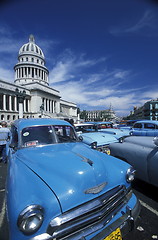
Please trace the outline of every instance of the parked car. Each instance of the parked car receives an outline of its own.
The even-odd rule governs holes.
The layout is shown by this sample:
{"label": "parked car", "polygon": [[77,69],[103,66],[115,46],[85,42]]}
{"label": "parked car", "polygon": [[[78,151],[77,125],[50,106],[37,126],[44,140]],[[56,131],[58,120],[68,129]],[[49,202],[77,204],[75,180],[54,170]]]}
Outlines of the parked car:
{"label": "parked car", "polygon": [[95,122],[95,124],[97,124],[99,129],[102,129],[113,128],[113,123],[108,121],[103,121],[101,122]]}
{"label": "parked car", "polygon": [[134,126],[132,125],[139,120],[133,119],[131,120],[124,120],[118,123],[117,127],[120,128],[128,128],[128,129]]}
{"label": "parked car", "polygon": [[158,166],[158,139],[153,137],[137,136],[131,136],[124,139],[123,143],[110,144],[110,147],[111,155],[123,160],[127,162],[133,166],[136,170],[136,177],[142,180],[158,187],[158,176],[157,172]]}
{"label": "parked car", "polygon": [[137,121],[133,126],[133,127],[130,132],[131,135],[140,136],[158,136],[158,121],[150,120],[144,120],[140,121]]}
{"label": "parked car", "polygon": [[99,151],[109,154],[110,154],[110,152],[108,146],[110,143],[117,142],[119,141],[119,137],[118,137],[114,135],[103,132],[98,130],[98,127],[96,123],[83,123],[79,124],[75,124],[75,129],[78,134],[82,140],[82,142],[90,146],[94,145],[95,146],[96,144],[96,149]]}
{"label": "parked car", "polygon": [[111,134],[116,135],[116,138],[119,139],[130,135],[130,129],[125,129],[127,128],[123,129],[115,128],[113,127],[113,123],[111,122],[97,122],[95,123],[99,132],[100,131],[102,132]]}
{"label": "parked car", "polygon": [[11,127],[12,137],[12,141],[10,145],[6,191],[7,209],[10,236],[10,240],[49,240],[54,239],[59,240],[76,240],[87,239],[100,240],[105,238],[110,235],[110,239],[117,235],[120,239],[132,229],[140,210],[140,205],[138,200],[131,190],[131,182],[134,177],[134,170],[130,165],[111,156],[99,152],[80,142],[71,124],[65,121],[52,119],[20,119],[15,121]]}
{"label": "parked car", "polygon": [[120,129],[126,130],[124,129],[128,130],[132,130],[130,129],[132,128],[134,123],[138,121],[139,120],[125,120],[121,122],[120,121],[120,125],[119,123],[117,127]]}

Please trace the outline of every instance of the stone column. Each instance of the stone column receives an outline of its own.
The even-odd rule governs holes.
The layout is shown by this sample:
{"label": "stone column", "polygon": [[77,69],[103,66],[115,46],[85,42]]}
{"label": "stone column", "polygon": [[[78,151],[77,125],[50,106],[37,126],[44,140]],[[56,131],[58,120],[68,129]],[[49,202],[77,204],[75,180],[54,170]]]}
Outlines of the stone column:
{"label": "stone column", "polygon": [[12,110],[12,98],[10,94],[9,97],[9,110]]}
{"label": "stone column", "polygon": [[24,99],[23,106],[23,111],[26,112],[26,99]]}
{"label": "stone column", "polygon": [[19,118],[23,118],[23,103],[19,103]]}
{"label": "stone column", "polygon": [[52,114],[52,100],[50,100],[50,111]]}
{"label": "stone column", "polygon": [[17,111],[17,97],[14,97],[14,107],[15,109],[13,110]]}
{"label": "stone column", "polygon": [[28,66],[26,69],[26,78],[30,77],[29,76]]}
{"label": "stone column", "polygon": [[3,98],[3,110],[6,110],[6,95],[4,93]]}

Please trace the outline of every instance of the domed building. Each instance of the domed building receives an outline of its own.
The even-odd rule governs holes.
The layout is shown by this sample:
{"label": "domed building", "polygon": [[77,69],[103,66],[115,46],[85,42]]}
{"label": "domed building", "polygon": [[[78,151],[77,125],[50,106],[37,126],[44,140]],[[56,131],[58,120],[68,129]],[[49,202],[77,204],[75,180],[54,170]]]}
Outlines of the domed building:
{"label": "domed building", "polygon": [[18,84],[23,84],[30,83],[36,81],[37,81],[48,86],[49,85],[48,80],[48,76],[49,72],[47,68],[45,66],[45,58],[43,53],[41,49],[35,44],[35,40],[33,35],[30,35],[29,42],[25,44],[20,48],[18,58],[18,62],[15,66],[14,68],[15,72],[15,83]]}
{"label": "domed building", "polygon": [[14,66],[15,76],[14,85],[13,83],[9,83],[1,79],[0,80],[0,121],[4,120],[9,122],[14,120],[20,117],[28,118],[41,117],[48,117],[64,119],[73,119],[75,122],[77,119],[77,106],[76,104],[62,99],[59,91],[49,86],[49,71],[45,65],[45,57],[40,47],[35,43],[35,39],[33,35],[30,35],[29,42],[23,45],[20,49],[18,55],[18,63]]}

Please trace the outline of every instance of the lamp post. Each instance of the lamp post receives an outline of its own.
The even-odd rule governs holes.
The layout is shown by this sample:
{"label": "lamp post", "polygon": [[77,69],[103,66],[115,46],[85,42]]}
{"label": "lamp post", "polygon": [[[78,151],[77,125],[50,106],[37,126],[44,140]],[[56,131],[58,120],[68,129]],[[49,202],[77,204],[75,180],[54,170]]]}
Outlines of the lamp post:
{"label": "lamp post", "polygon": [[44,108],[44,103],[42,103],[40,107],[41,117],[41,119],[43,114]]}
{"label": "lamp post", "polygon": [[80,123],[80,108],[77,108],[77,123]]}
{"label": "lamp post", "polygon": [[19,118],[23,118],[23,106],[24,100],[26,96],[26,91],[25,90],[21,91],[17,88],[15,89],[15,93],[17,97],[19,109]]}

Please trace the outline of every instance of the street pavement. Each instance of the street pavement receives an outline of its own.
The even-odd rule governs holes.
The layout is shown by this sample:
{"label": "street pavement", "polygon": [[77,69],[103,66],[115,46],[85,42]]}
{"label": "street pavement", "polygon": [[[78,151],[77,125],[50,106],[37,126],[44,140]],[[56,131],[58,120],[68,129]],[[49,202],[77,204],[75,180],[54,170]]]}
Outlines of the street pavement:
{"label": "street pavement", "polygon": [[[158,188],[152,186],[140,181],[136,180],[135,180],[132,186],[135,193],[140,201],[141,205],[141,209],[140,216],[139,216],[135,230],[128,234],[123,240],[149,240],[158,239],[158,197],[157,192]],[[8,229],[6,218],[5,209],[5,182],[7,171],[7,164],[0,163],[0,240],[9,240]]]}
{"label": "street pavement", "polygon": [[8,225],[6,219],[6,213],[5,209],[6,211],[5,202],[5,183],[7,171],[7,164],[1,163],[0,164],[0,240],[9,240],[8,229]]}

